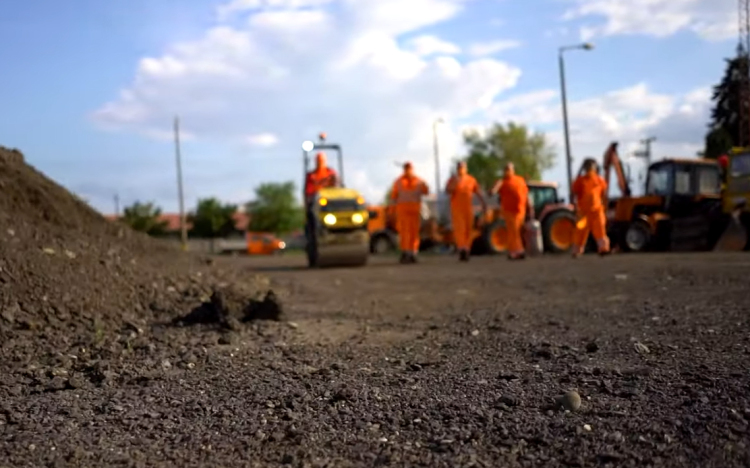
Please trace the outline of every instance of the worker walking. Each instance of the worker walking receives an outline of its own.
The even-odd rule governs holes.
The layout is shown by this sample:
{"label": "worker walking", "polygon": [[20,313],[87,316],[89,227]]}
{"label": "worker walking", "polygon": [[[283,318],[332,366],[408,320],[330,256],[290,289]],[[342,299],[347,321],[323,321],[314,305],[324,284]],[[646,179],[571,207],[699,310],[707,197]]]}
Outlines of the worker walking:
{"label": "worker walking", "polygon": [[447,182],[446,191],[450,198],[452,227],[456,246],[459,252],[459,261],[468,261],[469,257],[474,219],[473,199],[475,194],[479,197],[482,205],[483,213],[488,208],[478,183],[474,177],[468,174],[466,163],[462,161],[457,163],[456,172]]}
{"label": "worker walking", "polygon": [[604,201],[607,191],[607,182],[598,174],[598,165],[594,159],[585,159],[583,166],[583,174],[576,179],[572,187],[573,195],[573,202],[575,206],[577,219],[573,242],[574,246],[573,258],[575,258],[583,254],[589,233],[593,234],[600,256],[610,253],[610,242],[606,232],[606,215]]}
{"label": "worker walking", "polygon": [[321,188],[334,187],[338,184],[338,175],[335,170],[327,166],[326,155],[322,151],[316,154],[316,167],[311,171],[307,173],[306,177],[304,190],[305,196],[306,221],[305,225],[306,237],[312,233],[314,216],[312,210],[315,197]]}
{"label": "worker walking", "polygon": [[533,207],[528,196],[529,190],[524,178],[516,174],[513,163],[508,162],[505,167],[503,178],[497,182],[491,193],[499,193],[502,216],[506,227],[508,246],[508,258],[512,260],[525,259],[525,252],[522,237],[522,230],[524,222],[528,217],[533,217]]}
{"label": "worker walking", "polygon": [[401,254],[400,263],[416,263],[416,257],[419,250],[420,238],[422,196],[429,194],[428,185],[414,174],[412,163],[408,162],[403,165],[403,174],[394,182],[391,193],[391,201],[396,205],[396,219],[397,229],[400,239],[400,246]]}

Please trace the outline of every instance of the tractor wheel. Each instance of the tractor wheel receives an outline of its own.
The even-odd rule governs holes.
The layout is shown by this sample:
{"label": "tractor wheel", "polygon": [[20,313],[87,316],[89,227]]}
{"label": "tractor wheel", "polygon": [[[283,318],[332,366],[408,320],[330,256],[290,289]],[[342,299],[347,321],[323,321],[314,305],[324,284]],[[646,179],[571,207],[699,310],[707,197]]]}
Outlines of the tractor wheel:
{"label": "tractor wheel", "polygon": [[543,225],[543,237],[545,250],[554,253],[563,253],[570,252],[573,246],[573,239],[576,223],[576,219],[574,214],[567,210],[561,210],[550,213],[544,220]]}
{"label": "tractor wheel", "polygon": [[507,231],[504,220],[497,220],[485,228],[485,229],[481,238],[481,243],[487,253],[494,254],[502,254],[507,252],[508,242],[507,235]]}
{"label": "tractor wheel", "polygon": [[371,248],[372,253],[380,255],[385,254],[396,249],[393,243],[386,234],[381,234],[372,239]]}
{"label": "tractor wheel", "polygon": [[644,221],[637,220],[628,227],[624,235],[624,246],[628,252],[642,252],[646,250],[650,243],[651,239],[651,235],[649,227]]}

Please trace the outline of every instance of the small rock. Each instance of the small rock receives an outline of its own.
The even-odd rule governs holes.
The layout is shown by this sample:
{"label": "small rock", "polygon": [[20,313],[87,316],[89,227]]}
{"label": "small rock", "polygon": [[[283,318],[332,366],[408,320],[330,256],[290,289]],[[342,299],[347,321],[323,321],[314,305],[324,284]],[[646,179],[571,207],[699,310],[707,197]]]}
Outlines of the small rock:
{"label": "small rock", "polygon": [[71,259],[75,259],[76,258],[76,254],[73,252],[69,250],[64,250],[64,254],[69,258]]}
{"label": "small rock", "polygon": [[54,255],[55,254],[55,250],[51,248],[44,248],[42,249],[43,253],[50,255]]}
{"label": "small rock", "polygon": [[299,327],[299,325],[297,323],[293,322],[287,322],[287,326],[292,329],[298,329]]}
{"label": "small rock", "polygon": [[170,362],[171,361],[164,359],[161,363],[161,367],[166,370],[166,369],[170,369],[172,366]]}
{"label": "small rock", "polygon": [[478,336],[480,332],[478,332],[480,331],[476,329],[471,332],[471,335],[476,337],[477,336]]}
{"label": "small rock", "polygon": [[594,353],[598,351],[599,349],[599,347],[597,343],[595,342],[591,342],[586,345],[586,352],[589,353]]}
{"label": "small rock", "polygon": [[650,353],[650,349],[645,345],[639,342],[635,342],[634,344],[634,348],[637,353],[642,354],[648,354]]}
{"label": "small rock", "polygon": [[518,399],[512,396],[508,395],[504,395],[499,398],[498,402],[509,407],[514,407],[519,405],[519,403]]}
{"label": "small rock", "polygon": [[573,412],[578,410],[581,405],[581,398],[578,392],[571,390],[560,396],[556,400],[557,404],[566,410]]}
{"label": "small rock", "polygon": [[226,333],[220,336],[218,340],[218,344],[225,345],[229,345],[233,343],[234,339],[233,340],[233,335]]}
{"label": "small rock", "polygon": [[592,428],[589,424],[585,424],[583,427],[584,431],[590,432],[592,429]]}
{"label": "small rock", "polygon": [[619,281],[627,280],[628,279],[628,275],[626,274],[615,274],[615,279]]}

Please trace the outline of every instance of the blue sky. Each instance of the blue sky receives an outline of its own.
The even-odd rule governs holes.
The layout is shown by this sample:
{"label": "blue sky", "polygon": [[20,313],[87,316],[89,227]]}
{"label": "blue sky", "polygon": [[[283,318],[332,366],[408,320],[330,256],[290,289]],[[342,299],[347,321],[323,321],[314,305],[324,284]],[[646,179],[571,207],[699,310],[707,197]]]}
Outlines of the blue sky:
{"label": "blue sky", "polygon": [[[0,144],[21,149],[31,164],[90,201],[96,208],[111,213],[115,193],[124,204],[151,199],[170,211],[177,207],[173,147],[169,133],[172,115],[180,114],[185,132],[183,151],[187,206],[193,206],[197,198],[215,195],[232,202],[248,201],[258,183],[301,179],[300,143],[322,130],[344,146],[348,182],[377,202],[398,171],[393,162],[412,159],[429,183],[432,179],[431,121],[440,116],[447,120],[440,132],[443,175],[447,174],[450,158],[461,154],[460,134],[463,129],[514,119],[546,133],[563,163],[556,48],[590,39],[597,46],[592,52],[570,51],[566,58],[574,157],[599,156],[609,140],[618,139],[627,154],[648,134],[656,134],[655,156],[692,156],[700,145],[709,107],[709,88],[721,78],[724,58],[733,55],[737,38],[734,4],[704,0],[649,1],[586,0],[236,0],[233,14],[218,14],[230,2],[186,0],[72,1],[10,0],[0,3],[0,50],[5,66],[0,78],[0,98],[6,107],[0,118]],[[482,56],[474,53],[496,41],[505,41],[507,48]],[[560,164],[544,176],[564,185],[564,167]]]}

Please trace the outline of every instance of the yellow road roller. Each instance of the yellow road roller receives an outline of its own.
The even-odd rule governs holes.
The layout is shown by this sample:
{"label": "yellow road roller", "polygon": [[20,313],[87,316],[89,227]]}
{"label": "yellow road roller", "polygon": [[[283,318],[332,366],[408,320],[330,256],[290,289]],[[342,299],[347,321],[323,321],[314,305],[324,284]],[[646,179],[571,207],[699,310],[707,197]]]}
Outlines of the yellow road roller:
{"label": "yellow road roller", "polygon": [[305,197],[306,208],[305,233],[308,264],[309,268],[344,266],[365,266],[370,255],[370,235],[368,229],[369,213],[364,199],[358,191],[343,186],[342,152],[339,145],[326,143],[325,134],[321,134],[318,144],[307,140],[303,145],[305,176],[308,172],[310,164],[309,152],[317,150],[333,150],[338,152],[339,173],[337,186],[321,188],[312,198]]}

